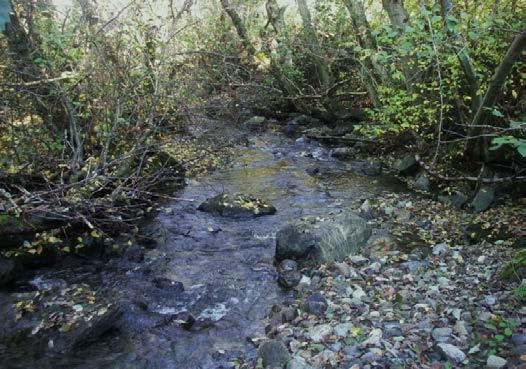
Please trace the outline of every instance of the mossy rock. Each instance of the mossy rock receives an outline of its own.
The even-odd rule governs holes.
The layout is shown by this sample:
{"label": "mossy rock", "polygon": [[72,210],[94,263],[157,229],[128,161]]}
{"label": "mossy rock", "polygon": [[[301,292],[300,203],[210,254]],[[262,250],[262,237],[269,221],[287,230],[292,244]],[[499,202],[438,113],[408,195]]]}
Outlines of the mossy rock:
{"label": "mossy rock", "polygon": [[216,214],[224,217],[239,218],[248,218],[274,214],[277,211],[275,207],[252,195],[238,194],[234,195],[224,194],[220,194],[205,201],[199,205],[198,210]]}
{"label": "mossy rock", "polygon": [[512,279],[516,279],[521,280],[526,278],[526,249],[522,249],[515,253],[511,259],[504,267],[501,273],[501,277],[508,280]]}

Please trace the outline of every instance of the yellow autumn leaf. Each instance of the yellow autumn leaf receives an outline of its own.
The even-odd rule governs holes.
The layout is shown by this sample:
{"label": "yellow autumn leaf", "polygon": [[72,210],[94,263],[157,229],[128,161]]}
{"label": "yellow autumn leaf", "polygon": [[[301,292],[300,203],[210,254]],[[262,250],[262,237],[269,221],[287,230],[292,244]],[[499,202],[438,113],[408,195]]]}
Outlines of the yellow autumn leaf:
{"label": "yellow autumn leaf", "polygon": [[95,230],[94,229],[91,233],[91,236],[94,238],[98,238],[100,237],[99,233]]}

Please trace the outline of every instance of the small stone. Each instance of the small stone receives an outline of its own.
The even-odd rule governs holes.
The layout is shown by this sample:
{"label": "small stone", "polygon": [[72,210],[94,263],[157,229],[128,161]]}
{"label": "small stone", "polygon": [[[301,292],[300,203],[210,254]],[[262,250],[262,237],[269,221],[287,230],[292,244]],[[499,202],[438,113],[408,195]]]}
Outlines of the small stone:
{"label": "small stone", "polygon": [[507,363],[507,360],[501,357],[494,355],[490,355],[487,360],[487,364],[486,364],[488,369],[499,369],[505,367]]}
{"label": "small stone", "polygon": [[320,316],[324,314],[328,307],[327,300],[318,292],[312,295],[308,298],[307,302],[303,304],[302,309],[308,313],[315,315]]}
{"label": "small stone", "polygon": [[362,343],[365,345],[373,345],[375,346],[380,344],[382,337],[383,333],[381,329],[373,329],[369,334],[368,338]]}
{"label": "small stone", "polygon": [[279,265],[279,268],[284,271],[290,271],[297,270],[298,268],[298,264],[296,261],[289,259],[285,259],[281,261]]}
{"label": "small stone", "polygon": [[451,344],[445,343],[440,343],[436,345],[438,350],[445,359],[452,361],[457,364],[461,363],[462,362],[466,359],[466,356],[463,351],[462,351],[457,347]]}
{"label": "small stone", "polygon": [[496,300],[495,297],[491,296],[485,296],[484,299],[485,304],[489,306],[492,306],[496,304]]}
{"label": "small stone", "polygon": [[370,275],[373,274],[375,274],[379,272],[381,268],[381,264],[378,262],[374,262],[365,269],[365,272]]}
{"label": "small stone", "polygon": [[369,261],[370,260],[360,255],[352,255],[350,258],[351,262],[359,266],[363,266],[367,264]]}
{"label": "small stone", "polygon": [[294,356],[287,364],[286,369],[315,369],[314,367],[310,365],[300,356]]}
{"label": "small stone", "polygon": [[512,342],[515,346],[526,345],[526,333],[514,333],[513,335],[512,333],[511,340]]}
{"label": "small stone", "polygon": [[352,298],[355,299],[360,300],[367,295],[363,289],[360,286],[356,285],[352,287],[354,287],[354,291],[352,293]]}
{"label": "small stone", "polygon": [[447,342],[449,339],[452,333],[452,329],[450,328],[434,328],[432,332],[432,336],[435,341],[440,342]]}
{"label": "small stone", "polygon": [[308,335],[311,340],[316,343],[322,342],[325,336],[327,336],[331,334],[333,330],[330,324],[321,324],[323,325],[318,325],[313,327],[308,331]]}
{"label": "small stone", "polygon": [[432,251],[433,255],[435,255],[437,256],[446,254],[449,250],[449,246],[445,243],[441,243],[433,246]]}
{"label": "small stone", "polygon": [[300,283],[302,276],[300,272],[296,270],[281,270],[278,276],[278,284],[285,289],[291,289],[295,287]]}
{"label": "small stone", "polygon": [[389,323],[385,325],[384,330],[384,334],[387,338],[394,337],[403,336],[403,333],[400,327],[400,324],[396,323]]}
{"label": "small stone", "polygon": [[353,324],[351,323],[341,323],[337,325],[336,325],[334,329],[334,334],[339,337],[346,338],[348,334],[348,333],[353,326]]}
{"label": "small stone", "polygon": [[466,336],[469,334],[465,325],[465,322],[460,320],[456,322],[454,328],[456,333],[461,336]]}

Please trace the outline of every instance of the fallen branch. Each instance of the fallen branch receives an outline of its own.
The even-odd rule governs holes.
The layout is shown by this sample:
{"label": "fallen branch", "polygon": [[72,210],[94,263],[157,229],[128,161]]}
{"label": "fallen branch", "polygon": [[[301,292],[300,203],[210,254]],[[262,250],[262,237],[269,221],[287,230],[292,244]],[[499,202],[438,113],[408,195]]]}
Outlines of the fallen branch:
{"label": "fallen branch", "polygon": [[436,172],[433,168],[425,163],[419,155],[415,155],[416,160],[426,172],[432,176],[444,181],[469,181],[487,184],[520,181],[526,181],[526,176],[515,176],[491,178],[481,178],[481,176],[476,177],[470,176],[461,176],[455,177],[445,176],[441,174]]}
{"label": "fallen branch", "polygon": [[321,140],[319,141],[326,140],[331,140],[347,142],[359,142],[372,143],[376,143],[376,141],[360,138],[343,137],[335,136],[326,136],[310,135],[305,136],[310,139]]}

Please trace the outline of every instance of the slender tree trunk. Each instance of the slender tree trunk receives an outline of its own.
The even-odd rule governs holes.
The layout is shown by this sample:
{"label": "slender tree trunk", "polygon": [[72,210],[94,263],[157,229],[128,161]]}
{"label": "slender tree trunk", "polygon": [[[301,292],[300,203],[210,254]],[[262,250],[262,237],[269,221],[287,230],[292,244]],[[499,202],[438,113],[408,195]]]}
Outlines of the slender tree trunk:
{"label": "slender tree trunk", "polygon": [[[73,106],[58,82],[53,80],[46,71],[35,63],[35,58],[41,56],[38,38],[32,31],[33,14],[50,6],[47,2],[41,2],[40,8],[34,9],[33,4],[29,4],[29,8],[25,8],[23,3],[21,4],[11,1],[11,11],[10,22],[7,26],[5,32],[13,61],[19,75],[24,82],[36,82],[33,92],[34,100],[37,111],[53,134],[69,130],[72,152],[71,165],[74,170],[78,168],[83,159],[83,142]],[[22,11],[25,17],[25,22],[21,15]]]}
{"label": "slender tree trunk", "polygon": [[245,26],[241,18],[235,9],[229,1],[230,0],[221,0],[221,4],[226,13],[228,14],[233,24],[236,29],[237,33],[241,40],[246,51],[252,57],[256,55],[256,51],[249,37]]}
{"label": "slender tree trunk", "polygon": [[312,20],[311,14],[306,2],[306,0],[297,0],[297,3],[303,25],[309,39],[309,43],[308,47],[313,55],[313,58],[320,82],[325,91],[328,91],[331,87],[333,83],[328,66],[322,55],[322,51],[316,33]]}
{"label": "slender tree trunk", "polygon": [[[369,24],[367,20],[363,3],[359,0],[344,0],[344,3],[350,14],[352,26],[357,36],[358,41],[361,47],[368,50],[375,51],[377,47],[376,41],[371,32]],[[377,91],[377,83],[375,77],[375,73],[379,76],[381,83],[386,83],[387,79],[387,74],[384,68],[379,65],[368,55],[364,60],[361,70],[361,77],[370,99],[374,106],[378,107],[380,104]]]}
{"label": "slender tree trunk", "polygon": [[[399,35],[403,35],[405,31],[405,27],[409,24],[409,15],[403,4],[403,0],[382,0],[383,7],[386,11],[393,27]],[[410,92],[414,92],[413,82],[417,80],[417,73],[416,68],[411,66],[411,58],[407,56],[402,56],[401,59],[402,63],[401,68],[404,76],[406,89]]]}
{"label": "slender tree trunk", "polygon": [[526,26],[516,35],[505,55],[495,72],[488,88],[471,124],[469,132],[468,138],[473,138],[467,141],[467,154],[475,159],[481,159],[487,162],[488,156],[488,137],[483,137],[475,138],[483,133],[483,129],[480,127],[488,124],[488,120],[491,114],[489,110],[493,108],[497,102],[498,98],[505,83],[507,77],[512,70],[514,65],[521,57],[523,51],[526,50]]}
{"label": "slender tree trunk", "polygon": [[454,41],[453,46],[457,54],[457,57],[466,79],[470,93],[472,114],[475,114],[482,101],[479,90],[480,90],[480,83],[475,70],[473,63],[465,46],[462,42],[461,37],[453,28],[453,26],[450,26],[447,18],[450,14],[453,6],[452,5],[451,0],[440,0],[442,15],[447,32],[451,35]]}

